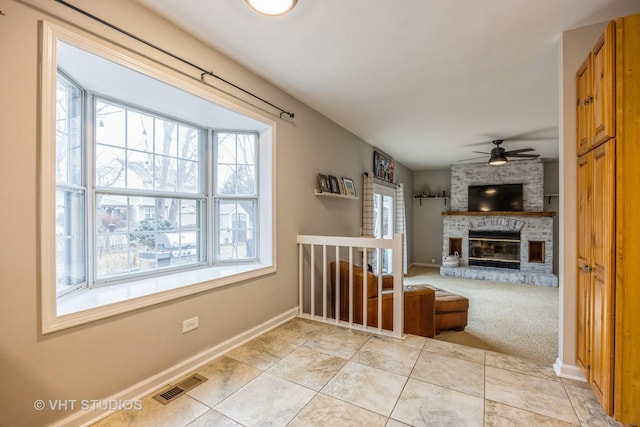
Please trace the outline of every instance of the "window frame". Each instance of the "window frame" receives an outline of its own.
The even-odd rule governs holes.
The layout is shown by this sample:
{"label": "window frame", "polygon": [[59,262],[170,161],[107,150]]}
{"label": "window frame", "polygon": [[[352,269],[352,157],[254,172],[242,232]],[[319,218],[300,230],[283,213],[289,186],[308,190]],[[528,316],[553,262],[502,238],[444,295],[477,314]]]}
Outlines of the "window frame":
{"label": "window frame", "polygon": [[[85,103],[92,107],[86,110],[86,122],[95,130],[86,136],[88,146],[86,163],[88,164],[86,175],[92,182],[90,194],[90,206],[87,210],[88,237],[91,243],[89,254],[93,256],[90,266],[88,287],[111,286],[115,283],[120,283],[138,280],[145,277],[160,276],[183,270],[205,267],[214,264],[210,255],[208,233],[210,235],[208,215],[208,206],[211,202],[206,179],[210,162],[206,154],[210,141],[211,130],[193,123],[123,101],[84,88]],[[123,109],[126,116],[130,112],[150,116],[154,121],[159,120],[170,121],[179,126],[187,126],[197,129],[198,133],[199,154],[198,162],[202,170],[198,177],[198,190],[193,192],[185,192],[156,189],[154,176],[152,189],[140,189],[126,185],[119,187],[99,186],[96,180],[96,147],[98,146],[97,133],[95,129],[98,115],[96,106],[99,102],[110,104]],[[146,270],[138,273],[120,274],[99,277],[99,261],[96,255],[98,251],[97,240],[99,233],[96,228],[97,214],[96,202],[98,195],[109,195],[115,197],[147,197],[157,199],[163,198],[167,199],[190,200],[203,205],[198,210],[201,226],[199,247],[200,261],[171,268]],[[126,142],[122,148],[125,152],[125,157],[129,157],[128,130],[125,126]],[[164,156],[157,153],[154,148],[151,154],[155,162],[157,156]],[[133,148],[131,152],[141,152]],[[154,145],[157,142],[152,134]],[[125,167],[125,175],[129,169]],[[180,229],[175,232],[184,231]]]}
{"label": "window frame", "polygon": [[[76,29],[71,30],[40,20],[40,75],[39,90],[40,112],[38,125],[39,141],[39,176],[38,183],[39,215],[38,234],[39,242],[39,276],[41,299],[41,329],[45,334],[201,292],[263,276],[276,272],[275,193],[275,139],[277,123],[274,118],[266,116],[257,109],[250,109],[230,97],[224,97],[215,89],[186,74],[148,59],[144,54],[107,41],[95,35]],[[57,41],[62,41],[124,66],[248,118],[264,126],[257,130],[261,155],[256,160],[260,170],[255,172],[259,183],[256,206],[260,211],[255,228],[260,227],[260,241],[255,247],[262,257],[252,262],[217,263],[213,257],[213,230],[209,229],[205,234],[210,265],[196,269],[169,271],[163,274],[106,286],[87,287],[59,298],[56,291],[56,224],[55,217],[56,203],[56,160],[55,126],[57,67]],[[213,188],[210,184],[205,189],[211,202],[207,203],[206,212],[209,224],[213,224]],[[212,176],[213,155],[205,149],[204,178]],[[97,193],[95,189],[85,192],[85,209],[95,209],[95,200],[89,201]],[[88,230],[85,216],[85,246],[93,248],[93,233]],[[87,251],[86,265],[93,265],[92,251]],[[93,152],[93,147],[83,157],[83,168]],[[213,131],[207,131],[208,138],[213,138]],[[86,179],[94,170],[82,174]],[[96,145],[91,136],[90,146]],[[127,294],[123,298],[116,294]]]}

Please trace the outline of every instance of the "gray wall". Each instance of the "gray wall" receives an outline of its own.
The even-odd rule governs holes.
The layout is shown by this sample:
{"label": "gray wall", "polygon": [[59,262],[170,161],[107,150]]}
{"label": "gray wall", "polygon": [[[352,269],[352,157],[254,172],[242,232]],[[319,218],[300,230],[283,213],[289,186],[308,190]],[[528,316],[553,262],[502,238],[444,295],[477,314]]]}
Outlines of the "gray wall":
{"label": "gray wall", "polygon": [[559,197],[559,162],[556,160],[546,160],[544,163],[544,194],[548,195],[551,194],[556,196],[546,196],[544,199],[544,211],[549,211],[557,213],[553,218],[553,273],[557,275],[559,272],[559,250],[560,244],[559,235],[559,219],[561,215]]}
{"label": "gray wall", "polygon": [[[442,260],[443,218],[441,212],[450,210],[450,200],[437,199],[429,200],[414,200],[412,201],[414,218],[413,227],[413,259],[415,264],[440,265]],[[414,196],[420,195],[423,190],[428,190],[430,194],[445,191],[450,196],[451,172],[450,168],[440,170],[422,171],[414,173],[413,183],[414,189]]]}
{"label": "gray wall", "polygon": [[[47,335],[41,335],[38,269],[37,191],[38,161],[38,20],[45,19],[67,28],[80,27],[91,37],[105,37],[191,75],[197,82],[199,73],[50,0],[31,0],[32,7],[22,2],[3,2],[0,30],[0,57],[5,59],[0,70],[0,120],[3,152],[0,161],[4,184],[0,188],[0,200],[10,201],[11,208],[3,209],[0,231],[3,243],[0,247],[0,377],[9,379],[9,386],[0,389],[0,426],[44,425],[71,414],[64,411],[34,411],[33,402],[37,399],[104,399],[152,377],[296,307],[298,302],[296,234],[359,235],[361,223],[361,202],[313,196],[319,172],[354,178],[358,194],[362,193],[362,172],[372,169],[373,147],[254,74],[129,0],[102,2],[75,0],[75,5],[197,63],[274,103],[296,113],[292,121],[278,120],[276,148],[276,222],[277,270],[275,274],[141,309]],[[413,190],[413,172],[396,163],[397,181],[405,183],[409,196]],[[247,97],[221,84],[214,93],[234,102]],[[185,335],[181,333],[181,321],[199,315],[199,328]],[[253,103],[242,106],[264,114],[264,105]],[[408,229],[411,237],[411,198],[407,197]]]}

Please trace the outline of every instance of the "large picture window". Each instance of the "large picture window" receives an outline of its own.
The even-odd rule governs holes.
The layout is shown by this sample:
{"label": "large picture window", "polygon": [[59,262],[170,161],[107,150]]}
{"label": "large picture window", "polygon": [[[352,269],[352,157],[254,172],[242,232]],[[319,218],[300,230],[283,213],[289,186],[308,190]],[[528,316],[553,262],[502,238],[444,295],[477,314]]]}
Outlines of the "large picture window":
{"label": "large picture window", "polygon": [[273,269],[272,172],[272,124],[246,112],[241,113],[215,102],[215,96],[205,88],[145,66],[70,33],[45,23],[43,78],[43,117],[52,117],[42,122],[42,195],[43,217],[40,231],[44,239],[41,255],[43,266],[43,330],[47,332],[121,312],[266,273]]}

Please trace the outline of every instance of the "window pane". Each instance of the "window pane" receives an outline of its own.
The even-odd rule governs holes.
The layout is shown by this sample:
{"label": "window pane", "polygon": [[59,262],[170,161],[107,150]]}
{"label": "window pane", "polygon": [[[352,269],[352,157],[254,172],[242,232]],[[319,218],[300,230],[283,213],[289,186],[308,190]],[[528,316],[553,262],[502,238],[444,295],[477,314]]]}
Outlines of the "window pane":
{"label": "window pane", "polygon": [[126,188],[146,190],[153,190],[154,162],[154,156],[150,153],[141,152],[135,151],[128,151],[127,164],[127,171]]}
{"label": "window pane", "polygon": [[255,134],[235,133],[218,133],[217,138],[216,161],[216,193],[220,195],[256,195],[257,183],[255,161],[255,152],[257,143]]}
{"label": "window pane", "polygon": [[236,164],[236,134],[222,133],[218,133],[217,136],[218,141],[217,144],[217,163],[222,164]]}
{"label": "window pane", "polygon": [[200,226],[205,208],[204,200],[177,199],[152,197],[115,196],[107,194],[98,194],[96,202],[96,246],[98,279],[104,279],[119,275],[149,272],[174,266],[196,264],[204,261],[204,241],[201,237],[204,231]]}
{"label": "window pane", "polygon": [[107,146],[97,145],[95,157],[96,167],[96,186],[101,187],[119,187],[121,188],[125,186],[125,175],[124,171],[125,159],[125,150]]}
{"label": "window pane", "polygon": [[156,131],[155,136],[155,146],[154,151],[158,154],[174,157],[177,157],[178,153],[177,142],[177,135],[178,125],[174,122],[169,121],[156,118],[155,123],[155,127]]}
{"label": "window pane", "polygon": [[153,151],[154,131],[153,125],[154,121],[153,117],[135,111],[127,110],[127,148],[130,150],[137,150],[149,152]]}
{"label": "window pane", "polygon": [[126,134],[125,129],[126,117],[124,108],[97,100],[95,104],[96,112],[96,142],[100,144],[125,147],[126,143]]}
{"label": "window pane", "polygon": [[179,153],[179,157],[187,160],[198,161],[199,151],[199,130],[193,127],[179,126],[178,131]]}
{"label": "window pane", "polygon": [[177,191],[177,159],[164,156],[155,156],[155,176],[156,190],[165,191]]}
{"label": "window pane", "polygon": [[256,249],[256,234],[255,226],[256,222],[257,200],[218,200],[216,212],[217,238],[216,258],[219,260],[240,260],[253,259],[257,258]]}
{"label": "window pane", "polygon": [[218,165],[217,170],[216,182],[217,184],[217,194],[235,194],[236,184],[236,180],[235,165]]}
{"label": "window pane", "polygon": [[60,184],[69,184],[79,186],[83,185],[82,176],[82,90],[74,85],[60,74],[58,73],[56,97],[56,182]]}
{"label": "window pane", "polygon": [[84,211],[85,205],[84,192],[59,189],[56,192],[56,273],[57,285],[56,290],[58,294],[74,289],[86,281],[86,270],[85,266],[86,260]]}
{"label": "window pane", "polygon": [[200,174],[199,173],[199,164],[198,162],[183,160],[178,160],[178,177],[177,181],[178,185],[178,191],[181,192],[195,193],[199,191]]}
{"label": "window pane", "polygon": [[256,193],[256,189],[255,184],[256,184],[255,167],[253,166],[249,166],[239,165],[237,169],[236,190],[236,194],[250,195]]}
{"label": "window pane", "polygon": [[254,134],[239,134],[238,137],[237,160],[237,164],[246,164],[255,165],[255,150],[256,144],[255,142],[256,138]]}
{"label": "window pane", "polygon": [[[125,188],[142,190],[196,193],[201,192],[201,165],[203,161],[200,151],[203,143],[201,136],[205,133],[197,128],[183,125],[171,120],[112,104],[103,100],[98,100],[95,105],[98,112],[95,119],[100,122],[97,133],[96,164],[96,182],[98,187]],[[106,145],[119,145],[123,148],[110,147]]]}

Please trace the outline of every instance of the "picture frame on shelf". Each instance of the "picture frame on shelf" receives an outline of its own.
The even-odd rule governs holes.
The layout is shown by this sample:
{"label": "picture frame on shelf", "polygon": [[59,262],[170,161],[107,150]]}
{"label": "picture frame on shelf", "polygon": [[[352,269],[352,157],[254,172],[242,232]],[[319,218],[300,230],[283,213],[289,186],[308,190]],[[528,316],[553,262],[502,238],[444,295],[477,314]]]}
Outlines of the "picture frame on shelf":
{"label": "picture frame on shelf", "polygon": [[340,193],[342,195],[346,195],[345,185],[343,179],[339,178],[338,177],[338,181]]}
{"label": "picture frame on shelf", "polygon": [[345,194],[348,196],[356,197],[356,194],[354,181],[349,178],[347,178],[343,177],[342,180],[344,183],[345,190]]}
{"label": "picture frame on shelf", "polygon": [[318,174],[318,180],[320,188],[320,192],[325,193],[330,193],[331,191],[328,176],[323,174]]}
{"label": "picture frame on shelf", "polygon": [[379,151],[374,151],[373,156],[373,173],[376,178],[389,182],[393,183],[394,173],[394,163],[393,159],[389,156]]}
{"label": "picture frame on shelf", "polygon": [[328,179],[330,191],[331,193],[340,194],[340,188],[337,177],[330,175],[329,174]]}

